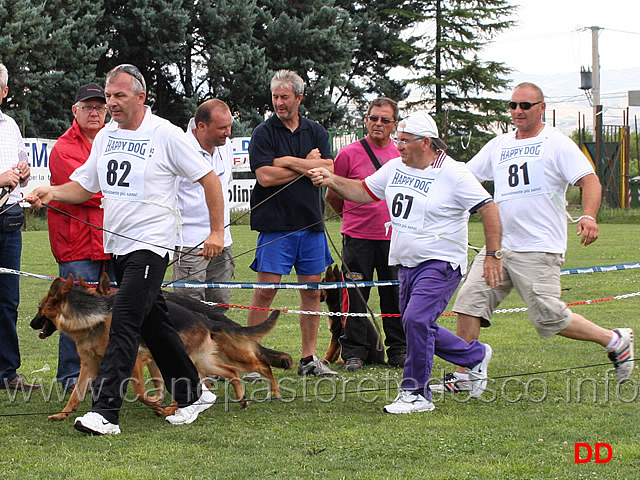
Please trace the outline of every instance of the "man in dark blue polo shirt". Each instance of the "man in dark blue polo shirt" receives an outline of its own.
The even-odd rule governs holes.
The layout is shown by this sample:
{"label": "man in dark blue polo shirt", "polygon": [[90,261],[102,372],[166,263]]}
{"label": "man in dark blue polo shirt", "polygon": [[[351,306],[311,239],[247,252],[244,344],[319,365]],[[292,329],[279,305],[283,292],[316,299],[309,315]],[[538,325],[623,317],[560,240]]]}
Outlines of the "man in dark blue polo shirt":
{"label": "man in dark blue polo shirt", "polygon": [[[309,169],[322,166],[333,172],[333,159],[326,130],[319,124],[300,116],[298,109],[303,97],[304,85],[302,78],[292,71],[280,70],[271,79],[272,101],[275,113],[253,131],[249,149],[251,169],[258,179],[251,196],[251,229],[259,231],[257,255],[250,268],[257,272],[257,281],[263,283],[277,283],[295,267],[299,282],[320,282],[322,273],[332,261],[322,223],[324,207],[321,191],[304,175]],[[301,314],[302,357],[298,370],[298,375],[334,376],[338,375],[321,362],[316,355],[316,347],[319,315]],[[301,302],[300,309],[304,311],[320,311],[320,292],[316,290],[300,290]],[[265,308],[270,307],[278,290],[274,289],[256,289],[250,306]],[[259,324],[266,319],[267,311],[249,310],[248,326]]]}

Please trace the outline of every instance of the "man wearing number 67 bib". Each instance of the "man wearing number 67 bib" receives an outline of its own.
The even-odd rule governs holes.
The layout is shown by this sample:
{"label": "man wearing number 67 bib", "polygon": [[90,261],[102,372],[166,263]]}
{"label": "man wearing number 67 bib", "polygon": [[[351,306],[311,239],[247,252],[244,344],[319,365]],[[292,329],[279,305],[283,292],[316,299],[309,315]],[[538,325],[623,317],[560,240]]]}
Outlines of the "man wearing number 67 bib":
{"label": "man wearing number 67 bib", "polygon": [[144,341],[161,370],[166,385],[180,408],[166,420],[171,424],[190,423],[216,400],[216,396],[199,383],[198,374],[169,318],[160,288],[175,244],[177,217],[177,177],[184,177],[203,186],[209,215],[211,231],[199,253],[208,259],[221,253],[224,245],[223,199],[220,181],[210,165],[192,146],[183,131],[169,122],[152,114],[150,108],[144,105],[146,97],[146,84],[138,67],[124,63],[112,69],[106,76],[105,97],[112,119],[96,136],[88,160],[72,174],[68,184],[35,189],[26,199],[36,208],[53,200],[68,203],[83,203],[99,190],[104,194],[104,251],[112,255],[115,274],[119,289],[114,301],[109,342],[94,385],[94,400],[92,411],[76,419],[74,427],[82,432],[96,435],[119,434],[119,413],[134,364],[140,339]]}
{"label": "man wearing number 67 bib", "polygon": [[[312,169],[307,173],[315,185],[328,187],[345,199],[353,202],[366,203],[386,199],[393,228],[390,247],[389,265],[399,265],[399,300],[407,343],[407,356],[404,366],[402,390],[392,403],[384,407],[384,412],[397,414],[430,411],[434,409],[429,384],[434,354],[463,367],[473,378],[472,397],[479,397],[486,387],[488,366],[492,353],[491,346],[475,341],[468,343],[437,323],[467,268],[468,221],[470,213],[478,212],[482,215],[486,242],[490,247],[499,249],[501,230],[497,207],[488,193],[463,164],[455,161],[445,154],[446,145],[439,138],[436,123],[424,110],[413,113],[399,123],[397,147],[401,156],[389,161],[373,174],[363,180],[343,178],[321,168]],[[485,279],[489,287],[496,287],[502,280],[500,259],[494,258],[485,265]]]}
{"label": "man wearing number 67 bib", "polygon": [[[615,366],[616,380],[621,383],[629,379],[634,365],[634,337],[631,328],[605,329],[571,311],[561,299],[560,275],[567,246],[567,220],[565,196],[568,184],[582,186],[583,215],[577,219],[577,234],[582,236],[581,243],[586,246],[598,239],[599,231],[596,220],[601,198],[601,186],[591,164],[575,144],[558,130],[543,123],[542,118],[545,108],[544,96],[540,88],[532,83],[523,83],[514,88],[509,106],[515,130],[492,139],[466,164],[479,180],[493,180],[495,185],[494,199],[498,203],[503,230],[502,249],[496,250],[488,247],[479,253],[454,302],[453,311],[458,313],[457,334],[468,341],[478,339],[481,327],[490,327],[492,313],[514,287],[528,306],[528,317],[542,339],[556,334],[568,338],[596,343],[607,349],[609,358]],[[486,289],[481,279],[482,264],[496,256],[502,257],[504,280],[498,288]],[[433,391],[456,392],[470,388],[459,368],[456,373],[448,375]]]}

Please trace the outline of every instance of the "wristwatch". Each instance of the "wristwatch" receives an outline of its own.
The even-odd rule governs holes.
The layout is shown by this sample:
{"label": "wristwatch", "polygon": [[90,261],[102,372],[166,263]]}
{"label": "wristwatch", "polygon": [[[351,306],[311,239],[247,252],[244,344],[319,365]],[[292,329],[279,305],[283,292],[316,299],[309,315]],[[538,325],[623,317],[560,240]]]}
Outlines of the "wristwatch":
{"label": "wristwatch", "polygon": [[485,255],[488,256],[493,257],[499,260],[500,260],[503,258],[503,254],[502,250],[499,249],[495,251],[487,251]]}

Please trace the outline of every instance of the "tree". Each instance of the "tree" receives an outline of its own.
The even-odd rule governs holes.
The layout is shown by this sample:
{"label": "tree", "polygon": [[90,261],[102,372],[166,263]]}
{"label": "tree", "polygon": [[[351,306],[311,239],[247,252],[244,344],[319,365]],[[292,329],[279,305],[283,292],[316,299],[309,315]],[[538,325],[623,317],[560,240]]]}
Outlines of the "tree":
{"label": "tree", "polygon": [[119,64],[126,63],[136,64],[146,80],[148,102],[158,115],[171,121],[177,125],[184,127],[196,107],[192,99],[184,96],[184,87],[180,82],[176,66],[184,63],[187,28],[190,22],[189,11],[183,4],[183,0],[104,0],[104,15],[99,23],[99,29],[109,47],[101,59],[98,68],[98,73],[103,77],[110,69]]}
{"label": "tree", "polygon": [[254,35],[254,30],[261,29],[262,25],[257,23],[260,15],[256,0],[243,1],[231,0],[219,0],[215,2],[198,2],[195,6],[190,33],[190,57],[183,67],[185,72],[191,69],[190,81],[185,79],[186,84],[191,84],[199,103],[208,98],[218,98],[228,103],[232,111],[238,120],[234,125],[234,132],[249,135],[252,128],[263,120],[266,107],[270,104],[268,85],[270,77],[264,52]]}
{"label": "tree", "polygon": [[421,2],[424,24],[433,32],[432,36],[424,36],[414,66],[420,76],[412,82],[434,96],[429,106],[433,109],[443,137],[449,141],[451,154],[459,160],[467,161],[494,133],[493,129],[505,129],[509,122],[506,103],[491,97],[491,93],[497,93],[508,87],[508,81],[505,77],[511,70],[500,62],[482,62],[478,55],[487,42],[492,40],[500,32],[515,24],[509,17],[516,9],[505,0],[433,0]]}
{"label": "tree", "polygon": [[96,80],[95,64],[105,48],[99,39],[95,23],[100,14],[99,6],[87,0],[32,2],[24,0],[10,1],[0,0],[0,57],[9,70],[10,86],[10,95],[7,101],[7,112],[15,117],[25,136],[40,136],[54,138],[61,134],[69,127],[72,118],[70,109],[79,85]]}

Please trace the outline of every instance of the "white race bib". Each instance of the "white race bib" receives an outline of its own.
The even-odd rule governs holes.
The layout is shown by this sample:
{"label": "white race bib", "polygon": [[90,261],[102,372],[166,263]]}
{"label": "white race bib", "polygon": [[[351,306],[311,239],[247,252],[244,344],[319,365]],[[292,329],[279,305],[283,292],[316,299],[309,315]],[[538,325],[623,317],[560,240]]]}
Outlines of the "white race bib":
{"label": "white race bib", "polygon": [[124,136],[119,132],[115,134],[109,135],[102,155],[98,161],[98,169],[101,189],[105,198],[141,201],[145,199],[144,176],[151,150],[151,139],[148,134],[141,137],[134,134]]}
{"label": "white race bib", "polygon": [[494,183],[495,189],[494,198],[496,202],[548,193],[545,178],[543,154],[544,150],[544,141],[538,139],[532,143],[525,145],[506,147],[501,150],[494,172]]}
{"label": "white race bib", "polygon": [[425,214],[426,208],[435,179],[435,175],[416,176],[403,172],[398,169],[389,183],[385,192],[385,196],[387,200],[392,225],[395,230],[407,232],[418,233],[423,232]]}

